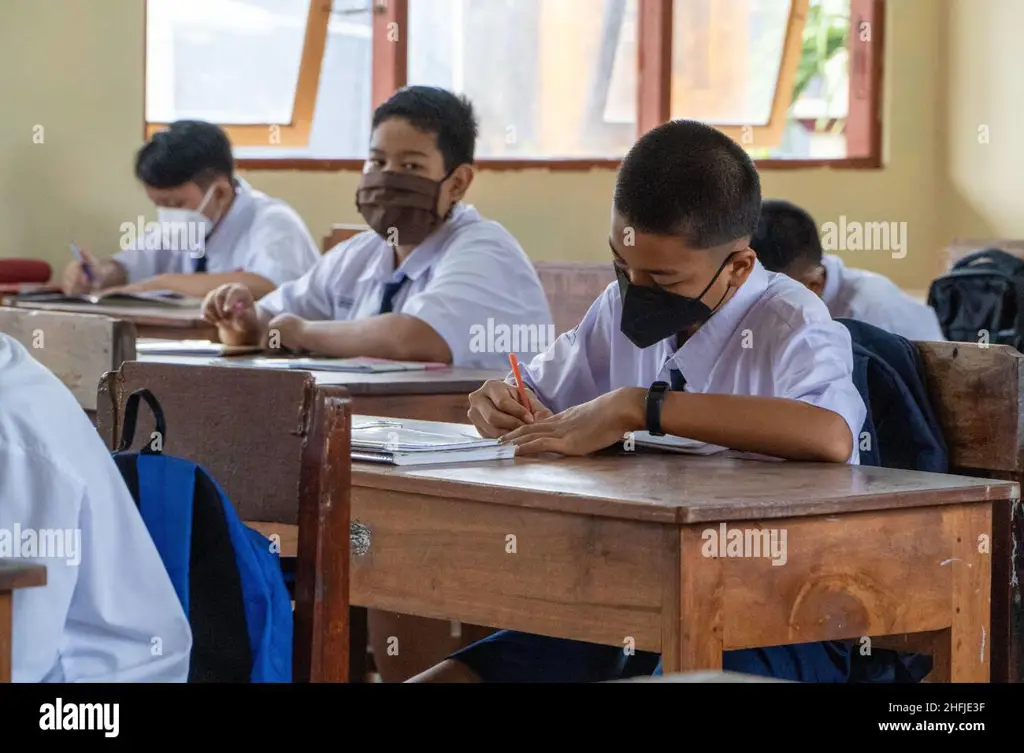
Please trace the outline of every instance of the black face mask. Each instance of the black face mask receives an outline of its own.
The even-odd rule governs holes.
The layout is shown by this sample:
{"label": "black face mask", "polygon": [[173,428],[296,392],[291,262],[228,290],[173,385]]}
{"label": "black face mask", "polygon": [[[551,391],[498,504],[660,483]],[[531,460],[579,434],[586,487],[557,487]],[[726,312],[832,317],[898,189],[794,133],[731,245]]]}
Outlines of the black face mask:
{"label": "black face mask", "polygon": [[701,299],[714,284],[734,254],[730,253],[702,293],[695,298],[678,295],[660,288],[634,285],[617,264],[615,268],[623,304],[621,323],[621,332],[638,348],[645,349],[661,341],[705,323],[721,305],[728,291],[712,310]]}

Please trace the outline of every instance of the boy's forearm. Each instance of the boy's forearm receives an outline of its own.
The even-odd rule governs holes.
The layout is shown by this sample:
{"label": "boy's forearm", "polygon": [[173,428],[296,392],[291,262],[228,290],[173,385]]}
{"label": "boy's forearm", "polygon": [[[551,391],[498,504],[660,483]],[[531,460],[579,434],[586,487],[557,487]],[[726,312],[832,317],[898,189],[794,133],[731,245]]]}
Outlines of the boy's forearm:
{"label": "boy's forearm", "polygon": [[409,361],[451,363],[452,355],[447,343],[426,323],[414,317],[400,314],[387,314],[362,320],[343,322],[308,322],[302,344],[308,350],[322,355],[342,358],[365,357]]}
{"label": "boy's forearm", "polygon": [[[789,460],[846,463],[852,453],[854,439],[846,422],[839,414],[800,401],[778,398],[669,392],[666,396],[662,407],[661,420],[662,431],[668,434],[729,448],[733,450],[777,457]],[[635,388],[628,393],[628,420],[638,431],[646,427],[645,389]]]}
{"label": "boy's forearm", "polygon": [[144,281],[140,284],[147,290],[169,290],[192,298],[203,298],[211,291],[222,285],[233,283],[242,284],[249,288],[254,299],[258,300],[274,289],[274,284],[262,276],[242,271],[237,272],[212,274],[161,274]]}

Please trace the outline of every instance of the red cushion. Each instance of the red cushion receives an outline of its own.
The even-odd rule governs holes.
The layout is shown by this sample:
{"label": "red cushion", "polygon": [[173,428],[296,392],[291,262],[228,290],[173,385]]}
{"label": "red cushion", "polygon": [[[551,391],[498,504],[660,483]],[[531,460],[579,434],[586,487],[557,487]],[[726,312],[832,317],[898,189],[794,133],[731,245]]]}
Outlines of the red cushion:
{"label": "red cushion", "polygon": [[39,283],[45,283],[50,280],[52,273],[51,266],[43,260],[25,259],[0,259],[0,284]]}

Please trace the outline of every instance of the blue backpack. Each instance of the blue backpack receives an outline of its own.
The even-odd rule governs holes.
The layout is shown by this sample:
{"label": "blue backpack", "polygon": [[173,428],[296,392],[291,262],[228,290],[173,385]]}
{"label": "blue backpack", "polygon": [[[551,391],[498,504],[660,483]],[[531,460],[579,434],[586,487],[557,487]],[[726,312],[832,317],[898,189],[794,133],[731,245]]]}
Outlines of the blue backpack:
{"label": "blue backpack", "polygon": [[[218,484],[196,463],[161,453],[166,434],[162,409],[150,390],[137,390],[127,400],[120,445],[113,456],[155,544],[191,626],[193,637],[188,682],[268,683],[291,683],[293,624],[291,601],[282,573],[280,558],[267,538],[243,524]],[[133,443],[140,399],[145,399],[156,419],[154,438],[138,453],[127,451]]]}

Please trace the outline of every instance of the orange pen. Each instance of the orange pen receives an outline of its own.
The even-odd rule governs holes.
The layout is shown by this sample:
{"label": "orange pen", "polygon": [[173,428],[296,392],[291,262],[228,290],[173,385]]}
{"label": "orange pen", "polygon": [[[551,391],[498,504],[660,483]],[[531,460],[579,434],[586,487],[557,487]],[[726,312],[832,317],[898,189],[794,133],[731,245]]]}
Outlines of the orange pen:
{"label": "orange pen", "polygon": [[516,383],[520,398],[521,404],[532,414],[531,404],[527,394],[521,374],[518,359],[514,353],[509,353],[509,360]]}

